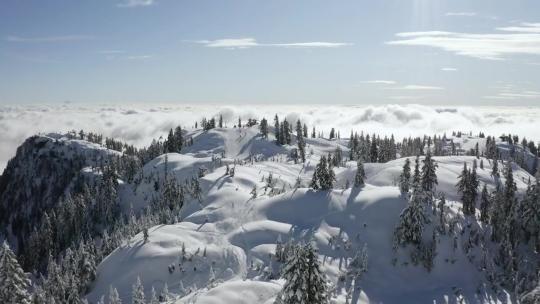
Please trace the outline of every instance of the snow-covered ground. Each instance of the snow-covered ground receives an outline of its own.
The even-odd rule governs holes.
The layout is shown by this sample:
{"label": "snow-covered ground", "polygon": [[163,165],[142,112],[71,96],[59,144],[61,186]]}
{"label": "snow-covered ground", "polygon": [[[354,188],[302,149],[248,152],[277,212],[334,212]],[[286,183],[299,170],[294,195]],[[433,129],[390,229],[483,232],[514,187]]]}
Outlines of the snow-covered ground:
{"label": "snow-covered ground", "polygon": [[[486,287],[484,273],[475,262],[468,259],[462,250],[454,250],[451,237],[442,235],[433,270],[428,273],[425,268],[402,263],[401,257],[392,250],[392,236],[400,214],[407,202],[400,194],[396,184],[404,162],[403,158],[384,163],[365,163],[367,179],[365,187],[343,189],[348,180],[352,185],[357,163],[351,162],[335,169],[337,181],[333,191],[317,192],[307,188],[320,156],[334,151],[339,144],[346,154],[347,142],[322,139],[307,139],[308,158],[305,165],[286,160],[290,147],[277,145],[260,137],[257,128],[215,129],[208,132],[193,131],[194,145],[187,148],[183,154],[170,153],[156,158],[143,168],[143,176],[161,176],[166,169],[178,182],[196,176],[201,166],[210,172],[200,179],[203,194],[202,201],[188,201],[182,212],[182,223],[150,227],[148,241],[144,243],[142,232],[114,251],[99,265],[98,276],[87,298],[92,302],[107,294],[110,286],[116,287],[125,303],[131,300],[131,285],[140,277],[148,297],[153,286],[158,294],[167,283],[171,303],[272,303],[284,281],[274,279],[280,268],[272,257],[278,240],[314,240],[319,250],[319,256],[329,280],[335,285],[335,303],[348,303],[456,303],[464,299],[469,303],[493,303],[506,301],[506,294],[494,294]],[[437,191],[447,194],[450,215],[461,221],[455,184],[465,161],[470,167],[476,158],[468,156],[436,157],[438,182]],[[356,288],[350,288],[350,282],[339,280],[351,259],[367,243],[369,259],[368,270]],[[148,204],[154,191],[152,182],[144,180],[134,192],[131,184],[123,184],[121,192],[122,205],[141,208]],[[490,160],[482,159],[484,169],[478,169],[480,183],[495,188]],[[524,191],[531,176],[517,166],[513,168],[518,191]],[[483,139],[468,138],[462,145],[469,150],[478,142],[484,147]],[[269,173],[274,177],[274,187],[280,195],[266,186]],[[235,167],[235,177],[226,175],[225,163]],[[248,157],[258,157],[259,161],[250,161]],[[254,187],[258,197],[251,197]],[[301,187],[294,187],[298,179]],[[396,257],[397,265],[391,263]]]}

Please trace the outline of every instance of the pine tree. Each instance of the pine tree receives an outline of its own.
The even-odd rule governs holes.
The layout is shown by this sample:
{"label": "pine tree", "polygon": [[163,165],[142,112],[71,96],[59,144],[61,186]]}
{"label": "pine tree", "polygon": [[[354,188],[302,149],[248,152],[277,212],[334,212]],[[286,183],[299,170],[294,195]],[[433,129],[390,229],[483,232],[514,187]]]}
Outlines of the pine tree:
{"label": "pine tree", "polygon": [[151,292],[151,296],[149,304],[159,304],[159,301],[154,287],[152,286]]}
{"label": "pine tree", "polygon": [[169,300],[169,295],[168,284],[165,282],[164,286],[159,297],[161,302],[165,302]]}
{"label": "pine tree", "polygon": [[394,236],[396,244],[403,246],[408,244],[421,245],[423,228],[426,221],[422,204],[422,200],[419,187],[414,187],[408,206],[402,211],[398,224],[395,230]]}
{"label": "pine tree", "polygon": [[304,163],[306,159],[305,152],[305,143],[304,138],[302,132],[302,126],[300,120],[297,120],[296,131],[297,141],[298,149],[302,163]]}
{"label": "pine tree", "polygon": [[19,264],[15,255],[8,245],[6,241],[4,241],[0,250],[0,303],[13,304],[31,304],[30,297],[28,291],[29,281]]}
{"label": "pine tree", "polygon": [[115,288],[111,285],[109,289],[109,304],[122,304],[122,302],[119,296],[117,289]]}
{"label": "pine tree", "polygon": [[439,231],[444,234],[446,233],[446,222],[445,209],[446,201],[444,193],[443,195],[442,193],[438,203],[439,221]]}
{"label": "pine tree", "polygon": [[354,186],[356,187],[360,187],[364,185],[365,173],[362,161],[358,159],[357,164],[357,170],[355,176]]}
{"label": "pine tree", "polygon": [[354,257],[350,263],[349,262],[347,274],[357,279],[361,277],[368,269],[368,255],[367,244],[364,244],[361,251],[356,253]]}
{"label": "pine tree", "polygon": [[254,185],[251,192],[250,193],[252,198],[255,199],[257,196],[257,189],[256,185]]}
{"label": "pine tree", "polygon": [[438,166],[432,158],[429,150],[423,161],[422,172],[421,178],[422,190],[424,191],[424,195],[431,201],[434,195],[435,189],[435,185],[438,184],[436,172],[436,169]]}
{"label": "pine tree", "polygon": [[482,190],[481,194],[480,211],[480,220],[484,223],[488,223],[489,221],[489,211],[491,206],[489,193],[488,192],[486,184],[484,184]]}
{"label": "pine tree", "polygon": [[183,146],[183,139],[182,130],[180,126],[178,126],[175,128],[174,135],[174,151],[172,152],[180,152]]}
{"label": "pine tree", "polygon": [[321,158],[318,164],[315,169],[310,186],[312,188],[315,190],[321,189],[322,190],[329,190],[333,188],[333,183],[335,180],[335,175],[333,169],[331,165],[327,160],[325,156],[321,156]]}
{"label": "pine tree", "polygon": [[458,177],[459,179],[456,185],[458,192],[462,193],[463,213],[466,215],[473,215],[475,210],[474,201],[475,197],[471,196],[472,191],[471,190],[472,186],[471,179],[471,172],[467,168],[466,162],[464,165],[462,172]]}
{"label": "pine tree", "polygon": [[378,154],[378,149],[377,145],[376,140],[377,139],[373,138],[370,149],[370,162],[375,163],[377,162]]}
{"label": "pine tree", "polygon": [[263,117],[260,123],[260,129],[261,135],[262,135],[264,139],[268,139],[268,123],[266,119],[264,118]]}
{"label": "pine tree", "polygon": [[533,185],[529,184],[528,188],[524,197],[521,204],[522,208],[519,218],[520,221],[526,234],[526,241],[533,240],[536,246],[536,250],[540,252],[540,172],[536,172],[536,183]]}
{"label": "pine tree", "polygon": [[498,168],[498,161],[495,157],[492,162],[492,169],[491,176],[492,176],[496,179],[497,179],[501,176],[500,175]]}
{"label": "pine tree", "polygon": [[327,285],[324,274],[320,268],[317,253],[311,244],[305,245],[295,245],[289,251],[286,263],[283,269],[282,276],[286,282],[282,290],[277,297],[275,303],[284,304],[319,304],[328,303],[328,296]]}
{"label": "pine tree", "polygon": [[281,139],[280,141],[281,136],[280,131],[280,124],[279,119],[277,115],[277,113],[274,118],[274,129],[276,141],[277,144],[281,144]]}
{"label": "pine tree", "polygon": [[175,138],[174,136],[173,129],[171,128],[168,135],[166,145],[167,151],[165,152],[170,153],[175,152],[176,146]]}
{"label": "pine tree", "polygon": [[144,289],[141,282],[140,277],[137,277],[137,279],[132,288],[132,303],[135,304],[145,304],[145,300]]}
{"label": "pine tree", "polygon": [[408,193],[410,188],[411,171],[410,166],[410,162],[409,158],[407,158],[403,167],[402,173],[400,175],[399,187],[402,194]]}

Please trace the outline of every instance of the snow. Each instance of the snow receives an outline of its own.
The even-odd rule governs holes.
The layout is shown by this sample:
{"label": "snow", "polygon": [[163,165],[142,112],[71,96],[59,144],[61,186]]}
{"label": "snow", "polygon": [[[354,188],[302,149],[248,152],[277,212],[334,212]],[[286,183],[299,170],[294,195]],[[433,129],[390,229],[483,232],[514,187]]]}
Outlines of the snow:
{"label": "snow", "polygon": [[[194,145],[186,148],[184,154],[172,153],[160,156],[144,166],[142,176],[164,176],[166,162],[169,175],[181,182],[196,175],[200,166],[209,169],[209,173],[200,179],[203,190],[202,203],[193,200],[187,203],[182,212],[183,221],[177,224],[156,226],[149,229],[149,241],[145,244],[141,233],[114,251],[99,266],[97,279],[88,297],[91,303],[108,293],[109,285],[116,287],[123,301],[130,302],[132,285],[139,275],[148,297],[152,286],[159,293],[166,282],[171,295],[171,303],[272,303],[284,281],[268,279],[263,272],[277,270],[270,255],[274,253],[278,236],[284,243],[291,239],[314,240],[318,248],[321,261],[330,281],[337,285],[336,303],[345,303],[346,285],[338,280],[355,253],[367,244],[369,255],[368,271],[361,280],[360,287],[352,292],[353,303],[394,303],[406,301],[410,303],[457,302],[461,296],[469,302],[496,303],[506,301],[506,295],[493,295],[485,288],[477,295],[477,290],[484,282],[482,270],[468,260],[461,250],[453,251],[450,237],[442,236],[433,271],[427,272],[423,267],[401,264],[392,266],[393,257],[403,260],[392,251],[392,236],[400,214],[407,203],[396,186],[405,158],[394,160],[384,164],[365,163],[366,183],[364,187],[341,190],[348,179],[352,185],[357,163],[349,162],[343,167],[335,168],[337,182],[333,191],[319,192],[306,188],[320,156],[335,150],[338,144],[346,154],[346,142],[321,139],[307,139],[308,159],[304,165],[287,161],[285,156],[292,147],[280,147],[261,138],[255,127],[239,129],[215,129],[207,132],[193,131]],[[459,195],[456,191],[455,184],[465,161],[470,167],[476,158],[468,156],[436,157],[438,182],[437,191],[446,193],[452,215],[457,217]],[[152,183],[144,181],[134,192],[132,185],[124,184],[121,196],[123,206],[145,207],[154,191]],[[480,182],[495,187],[490,160],[483,159],[484,169],[477,168]],[[234,177],[226,176],[224,164],[258,155],[263,161],[237,164]],[[532,177],[522,169],[514,167],[514,177],[519,191],[524,191],[528,179]],[[275,187],[286,191],[274,196],[264,185],[270,172],[277,181]],[[460,141],[465,149],[472,148],[477,141],[467,138]],[[183,244],[191,260],[181,258]],[[297,177],[302,180],[302,187],[294,189]],[[255,185],[259,197],[253,198],[250,193]],[[169,265],[175,265],[175,270],[169,274]],[[222,159],[218,163],[213,157]],[[349,243],[351,250],[345,248]]]}

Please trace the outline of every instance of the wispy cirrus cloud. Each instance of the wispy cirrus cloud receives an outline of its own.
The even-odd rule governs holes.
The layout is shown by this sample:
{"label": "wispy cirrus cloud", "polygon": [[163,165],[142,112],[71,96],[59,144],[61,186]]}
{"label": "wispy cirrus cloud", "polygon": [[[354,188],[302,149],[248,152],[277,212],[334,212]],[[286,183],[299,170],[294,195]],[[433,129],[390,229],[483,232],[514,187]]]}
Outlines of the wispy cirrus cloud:
{"label": "wispy cirrus cloud", "polygon": [[477,13],[473,12],[448,12],[444,15],[451,17],[473,17],[477,16]]}
{"label": "wispy cirrus cloud", "polygon": [[499,87],[499,91],[495,94],[491,95],[483,96],[484,99],[493,100],[520,100],[527,99],[540,100],[540,91],[528,89],[520,88],[512,84],[507,84]]}
{"label": "wispy cirrus cloud", "polygon": [[126,0],[122,2],[117,4],[117,7],[130,8],[135,7],[139,7],[150,6],[155,4],[155,1],[153,0]]}
{"label": "wispy cirrus cloud", "polygon": [[141,60],[150,59],[154,57],[153,55],[130,55],[132,56],[127,56],[126,59],[133,60]]}
{"label": "wispy cirrus cloud", "polygon": [[449,67],[444,67],[440,69],[442,70],[440,71],[449,72],[454,72],[459,70],[457,68]]}
{"label": "wispy cirrus cloud", "polygon": [[368,81],[363,81],[360,83],[365,84],[374,84],[391,85],[395,84],[398,82],[391,80],[366,80]]}
{"label": "wispy cirrus cloud", "polygon": [[223,39],[209,40],[204,40],[190,41],[212,48],[239,49],[244,49],[256,47],[279,47],[302,48],[335,48],[353,45],[352,43],[332,42],[317,41],[313,42],[304,42],[282,43],[260,43],[254,38],[227,38]]}
{"label": "wispy cirrus cloud", "polygon": [[442,87],[437,86],[421,85],[416,85],[412,84],[414,85],[405,85],[392,88],[390,89],[399,90],[406,90],[427,91],[433,91],[444,90],[444,88]]}
{"label": "wispy cirrus cloud", "polygon": [[396,35],[399,39],[386,42],[389,45],[422,46],[436,48],[459,55],[482,59],[495,60],[503,60],[510,55],[540,55],[540,23],[522,23],[517,26],[495,28],[499,32],[485,34],[452,32],[443,31],[409,32],[397,33]]}
{"label": "wispy cirrus cloud", "polygon": [[33,37],[27,37],[15,36],[11,35],[13,36],[8,36],[4,39],[9,42],[31,43],[48,42],[66,42],[73,41],[90,40],[95,38],[94,36],[86,35],[69,35],[55,36]]}
{"label": "wispy cirrus cloud", "polygon": [[[384,86],[383,88],[387,90],[395,90],[418,91],[435,91],[444,90],[444,88],[439,86],[428,85],[418,84],[412,84],[398,85],[398,81],[388,80],[369,80],[360,82],[361,84],[380,85]],[[413,96],[410,98],[416,98],[419,96]],[[404,96],[408,98],[411,96]],[[404,97],[402,96],[396,96],[399,97]],[[400,98],[394,98],[397,99],[402,99]]]}

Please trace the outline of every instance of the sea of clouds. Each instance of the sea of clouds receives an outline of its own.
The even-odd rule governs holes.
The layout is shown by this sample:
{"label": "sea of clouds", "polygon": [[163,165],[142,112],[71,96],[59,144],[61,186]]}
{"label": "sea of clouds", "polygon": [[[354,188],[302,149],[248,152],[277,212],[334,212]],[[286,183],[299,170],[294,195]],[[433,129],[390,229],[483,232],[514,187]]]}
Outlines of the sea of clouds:
{"label": "sea of clouds", "polygon": [[437,134],[450,133],[455,130],[478,132],[483,130],[486,134],[497,135],[511,133],[540,142],[540,107],[441,107],[417,105],[332,106],[239,105],[235,106],[203,105],[192,106],[188,105],[159,106],[153,105],[95,105],[64,104],[58,105],[0,106],[0,171],[4,168],[8,160],[14,156],[17,148],[27,137],[38,133],[63,132],[82,129],[101,133],[107,136],[117,138],[140,147],[148,145],[152,139],[166,136],[169,129],[179,125],[193,128],[195,121],[221,114],[229,128],[236,124],[238,117],[245,119],[265,117],[271,122],[275,114],[292,122],[300,119],[310,127],[315,126],[326,133],[333,127],[340,131],[342,135],[348,137],[352,129],[369,133],[392,134],[397,138],[427,134]]}

